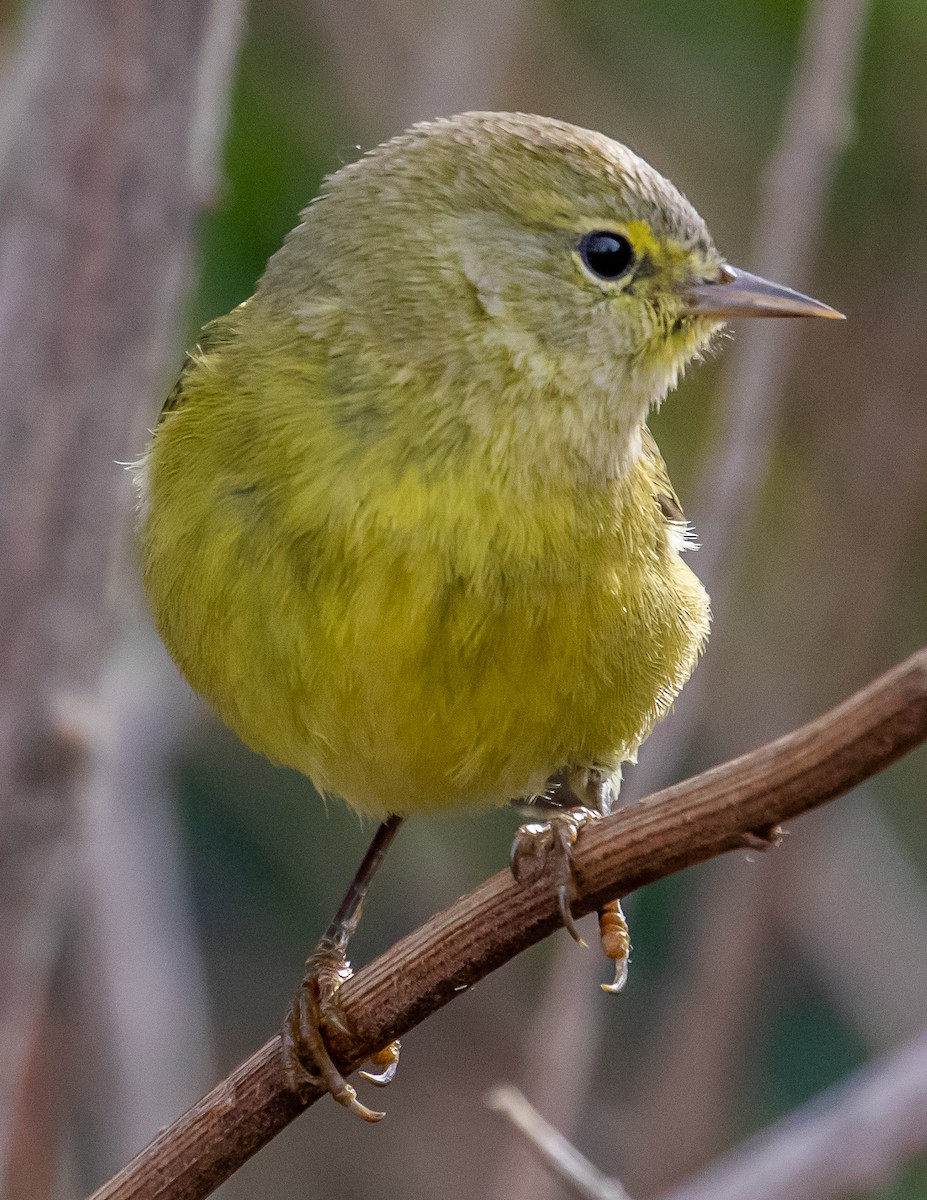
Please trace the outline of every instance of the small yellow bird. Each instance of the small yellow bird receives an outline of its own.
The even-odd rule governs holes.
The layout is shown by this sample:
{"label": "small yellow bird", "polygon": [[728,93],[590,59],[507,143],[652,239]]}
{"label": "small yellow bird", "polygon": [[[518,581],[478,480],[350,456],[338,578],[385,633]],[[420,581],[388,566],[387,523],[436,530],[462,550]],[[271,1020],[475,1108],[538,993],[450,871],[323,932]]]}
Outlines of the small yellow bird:
{"label": "small yellow bird", "polygon": [[[726,265],[701,218],[678,190],[628,149],[600,134],[528,114],[470,113],[417,126],[332,175],[269,264],[251,299],[209,325],[184,364],[138,472],[144,581],[158,628],[179,668],[245,742],[383,823],[338,914],[314,953],[285,1030],[286,1063],[295,1087],[306,1070],[320,1075],[336,1099],[370,1120],[381,1116],[362,1105],[328,1057],[320,1026],[337,1014],[335,991],[350,970],[344,954],[371,877],[404,815],[543,797],[557,772],[588,806],[545,844],[566,847],[588,810],[607,811],[618,776],[691,673],[709,631],[709,598],[684,560],[687,527],[645,420],[730,316],[840,316],[825,305]],[[387,1048],[373,1081],[389,1081],[397,1051]],[[544,830],[523,835],[517,857],[529,859]],[[568,887],[561,870],[557,889],[569,925]]]}

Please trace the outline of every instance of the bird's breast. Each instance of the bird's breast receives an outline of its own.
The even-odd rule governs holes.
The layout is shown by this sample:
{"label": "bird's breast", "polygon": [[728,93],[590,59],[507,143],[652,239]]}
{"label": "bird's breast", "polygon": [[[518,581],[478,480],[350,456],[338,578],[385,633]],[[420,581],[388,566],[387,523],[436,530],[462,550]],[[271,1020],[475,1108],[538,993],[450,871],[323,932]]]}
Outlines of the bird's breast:
{"label": "bird's breast", "polygon": [[[496,803],[535,792],[564,764],[617,766],[631,755],[687,679],[707,631],[707,601],[700,584],[672,547],[645,463],[629,476],[594,495],[560,492],[517,498],[441,483],[439,496],[420,478],[374,488],[339,521],[311,519],[303,491],[270,499],[259,490],[238,489],[195,510],[188,496],[174,499],[164,480],[143,539],[149,561],[149,591],[162,636],[193,685],[214,703],[226,721],[254,748],[309,775],[317,785],[374,814]],[[158,570],[153,560],[169,542],[173,571]]]}
{"label": "bird's breast", "polygon": [[365,537],[354,530],[352,548],[338,551],[330,570],[318,562],[308,585],[318,626],[313,709],[321,733],[316,759],[302,764],[319,783],[363,809],[407,811],[496,802],[539,791],[547,777],[566,763],[617,766],[632,755],[691,672],[707,630],[707,601],[699,582],[674,550],[647,473],[591,500],[556,494],[505,508],[480,495],[450,499],[445,487],[439,504],[398,505],[422,513],[413,524],[372,518]]}

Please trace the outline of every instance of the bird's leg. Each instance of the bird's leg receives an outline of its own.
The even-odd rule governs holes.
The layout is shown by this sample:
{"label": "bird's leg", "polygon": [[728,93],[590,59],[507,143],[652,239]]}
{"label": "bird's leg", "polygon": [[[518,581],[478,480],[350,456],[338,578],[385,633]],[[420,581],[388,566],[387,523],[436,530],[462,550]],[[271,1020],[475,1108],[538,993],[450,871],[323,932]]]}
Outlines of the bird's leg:
{"label": "bird's leg", "polygon": [[[559,909],[564,925],[575,940],[585,946],[572,915],[571,894],[573,883],[572,850],[582,826],[610,813],[615,802],[611,779],[602,771],[593,767],[561,772],[552,782],[557,791],[532,805],[547,810],[547,821],[525,824],[516,831],[511,853],[512,872],[517,881],[529,885],[549,869],[557,893]],[[626,981],[631,946],[628,928],[619,901],[615,899],[598,910],[601,945],[606,956],[615,962],[615,977],[612,983],[600,985],[608,992],[620,992]],[[554,797],[564,794],[580,801],[578,805],[570,806]]]}
{"label": "bird's leg", "polygon": [[[385,1114],[371,1109],[357,1101],[356,1090],[346,1081],[333,1062],[325,1043],[323,1027],[327,1025],[346,1031],[346,1022],[338,997],[338,990],[353,973],[346,956],[349,941],[358,926],[364,901],[374,876],[403,819],[392,814],[379,826],[334,918],[306,961],[305,975],[283,1026],[282,1034],[284,1071],[291,1089],[298,1093],[306,1079],[319,1078],[335,1100],[369,1122],[379,1121]],[[398,1065],[400,1042],[393,1041],[370,1060],[380,1069],[376,1072],[360,1072],[362,1077],[381,1087],[392,1081]]]}

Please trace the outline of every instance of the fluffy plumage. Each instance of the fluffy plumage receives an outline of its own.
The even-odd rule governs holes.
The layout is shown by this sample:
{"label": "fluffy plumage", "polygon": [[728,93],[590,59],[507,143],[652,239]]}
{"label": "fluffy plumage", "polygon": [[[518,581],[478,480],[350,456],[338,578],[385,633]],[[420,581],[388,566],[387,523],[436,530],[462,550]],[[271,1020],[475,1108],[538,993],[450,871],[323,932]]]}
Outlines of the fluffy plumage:
{"label": "fluffy plumage", "polygon": [[[503,801],[540,792],[548,776],[564,766],[621,769],[689,677],[708,632],[708,597],[680,555],[680,513],[644,418],[718,328],[717,320],[687,314],[680,296],[689,282],[717,274],[721,263],[702,220],[676,189],[631,152],[601,135],[537,117],[477,113],[416,127],[330,177],[266,270],[251,301],[208,326],[169,398],[142,468],[141,542],[146,586],[159,631],[185,675],[247,743],[365,811],[403,813]],[[616,282],[592,278],[576,250],[583,233],[619,228],[635,246],[635,270]]]}

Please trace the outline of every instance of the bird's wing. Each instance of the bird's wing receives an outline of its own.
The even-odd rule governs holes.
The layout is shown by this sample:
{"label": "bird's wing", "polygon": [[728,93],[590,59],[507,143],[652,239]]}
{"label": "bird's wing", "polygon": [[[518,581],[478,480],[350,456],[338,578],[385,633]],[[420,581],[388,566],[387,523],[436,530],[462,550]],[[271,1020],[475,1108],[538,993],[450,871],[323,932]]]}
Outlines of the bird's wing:
{"label": "bird's wing", "polygon": [[651,478],[654,482],[654,498],[666,522],[670,544],[679,552],[698,549],[697,536],[694,529],[687,520],[678,497],[669,479],[666,467],[655,441],[648,428],[644,426],[642,430],[642,453],[649,465]]}
{"label": "bird's wing", "polygon": [[655,482],[655,498],[666,520],[675,523],[687,523],[680,501],[674,490],[669,478],[665,464],[652,434],[647,426],[642,427],[642,453],[652,467],[652,477]]}
{"label": "bird's wing", "polygon": [[185,379],[194,361],[195,350],[186,355],[182,363],[178,377],[163,404],[158,417],[158,425],[167,414],[180,407],[184,401],[185,397],[184,385]]}
{"label": "bird's wing", "polygon": [[198,365],[215,350],[220,342],[230,336],[230,331],[234,328],[235,320],[249,303],[247,299],[226,315],[209,322],[203,327],[197,342],[184,358],[177,379],[167,397],[159,414],[158,423],[168,414],[182,406],[187,398],[187,383],[191,370]]}
{"label": "bird's wing", "polygon": [[159,425],[166,415],[182,406],[186,399],[186,383],[191,370],[212,348],[222,323],[221,319],[210,322],[203,327],[198,342],[186,355],[182,363],[177,379],[164,402],[158,418]]}

